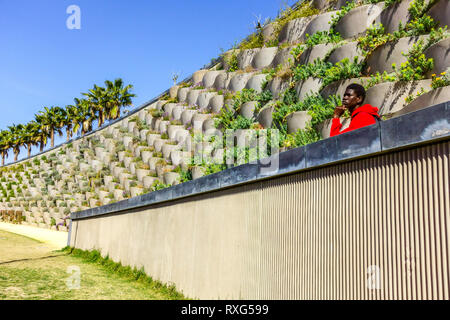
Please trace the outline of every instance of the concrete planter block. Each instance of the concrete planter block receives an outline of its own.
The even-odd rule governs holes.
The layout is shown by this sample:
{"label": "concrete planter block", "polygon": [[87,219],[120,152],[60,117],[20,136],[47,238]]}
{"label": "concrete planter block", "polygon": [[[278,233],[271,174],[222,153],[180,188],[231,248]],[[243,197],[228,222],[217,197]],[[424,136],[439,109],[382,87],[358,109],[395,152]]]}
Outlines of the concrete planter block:
{"label": "concrete planter block", "polygon": [[254,89],[257,93],[261,93],[263,91],[261,87],[262,87],[262,84],[266,81],[267,75],[265,74],[256,74],[249,79],[246,85],[246,89]]}
{"label": "concrete planter block", "polygon": [[231,80],[236,74],[236,72],[232,72],[228,73],[229,72],[225,73],[222,73],[217,76],[214,83],[214,88],[219,91],[219,90],[223,90],[227,89],[229,85]]}
{"label": "concrete planter block", "polygon": [[148,160],[153,156],[153,152],[149,151],[142,151],[141,153],[141,157],[144,163],[148,163]]}
{"label": "concrete planter block", "polygon": [[306,34],[311,35],[315,34],[316,32],[323,31],[329,31],[331,26],[329,22],[332,20],[332,16],[335,15],[339,11],[330,11],[332,12],[327,12],[316,16],[316,17],[311,20],[305,28],[304,31],[300,37],[299,41],[305,41],[306,39]]}
{"label": "concrete planter block", "polygon": [[270,128],[272,125],[272,114],[274,110],[274,108],[273,104],[269,102],[266,106],[264,106],[258,114],[257,119],[260,124],[265,128]]}
{"label": "concrete planter block", "polygon": [[255,110],[258,105],[258,102],[256,101],[250,101],[248,102],[247,102],[242,105],[241,106],[239,111],[241,116],[242,116],[248,119],[255,118]]}
{"label": "concrete planter block", "polygon": [[157,157],[153,157],[151,158],[150,158],[148,162],[151,170],[156,170],[156,163],[162,159]]}
{"label": "concrete planter block", "polygon": [[152,121],[151,128],[156,131],[159,129],[159,125],[162,120],[160,119],[162,118],[153,118]]}
{"label": "concrete planter block", "polygon": [[267,91],[268,89],[272,94],[274,99],[278,99],[279,98],[281,93],[285,91],[288,87],[289,85],[288,81],[284,81],[283,79],[276,77],[275,77],[268,83],[267,87]]}
{"label": "concrete planter block", "polygon": [[326,8],[329,3],[329,1],[327,0],[313,0],[311,5],[315,8],[319,9],[320,10],[324,9],[325,8]]}
{"label": "concrete planter block", "polygon": [[131,187],[130,190],[130,194],[133,199],[135,197],[142,194],[144,190],[143,188],[137,187]]}
{"label": "concrete planter block", "polygon": [[169,94],[172,99],[177,98],[178,94],[178,89],[179,91],[180,86],[176,85],[174,86],[172,86],[169,90]]}
{"label": "concrete planter block", "polygon": [[212,117],[212,114],[208,114],[196,113],[197,114],[193,115],[191,123],[192,123],[193,127],[194,130],[198,131],[202,131],[203,123],[203,122]]}
{"label": "concrete planter block", "polygon": [[253,59],[251,64],[254,69],[261,70],[269,66],[270,66],[274,58],[278,51],[278,47],[269,47],[267,48],[263,48],[258,52],[256,54]]}
{"label": "concrete planter block", "polygon": [[179,103],[180,102],[185,102],[187,98],[187,96],[190,90],[190,88],[184,87],[185,88],[180,88],[177,95]]}
{"label": "concrete planter block", "polygon": [[294,58],[291,54],[292,49],[296,46],[291,46],[282,49],[278,51],[274,58],[270,67],[275,68],[281,65],[284,67],[288,67],[292,66],[294,62]]}
{"label": "concrete planter block", "polygon": [[[450,66],[450,38],[446,38],[436,43],[428,48],[425,52],[426,58],[433,58],[434,62],[434,66],[432,70],[427,73],[427,77],[431,78],[431,75],[434,74],[438,75],[443,72],[447,70]],[[441,1],[442,3],[446,2],[448,4],[448,1]],[[448,9],[450,6],[447,6]]]}
{"label": "concrete planter block", "polygon": [[440,26],[450,26],[450,2],[448,1],[442,0],[438,2],[426,13],[430,16],[436,21],[438,21]]}
{"label": "concrete planter block", "polygon": [[207,70],[199,70],[193,73],[192,80],[194,84],[197,84],[202,82],[204,75],[209,71]]}
{"label": "concrete planter block", "polygon": [[194,106],[197,105],[197,100],[201,92],[201,90],[190,90],[187,96],[187,102],[190,106]]}
{"label": "concrete planter block", "polygon": [[138,181],[143,182],[143,179],[144,177],[149,175],[150,174],[150,170],[140,169],[136,169],[136,176],[138,180]]}
{"label": "concrete planter block", "polygon": [[326,56],[326,55],[329,51],[333,49],[334,45],[332,44],[318,44],[311,48],[306,49],[302,54],[300,58],[300,64],[304,64],[313,63],[313,61],[317,59],[321,59]]}
{"label": "concrete planter block", "polygon": [[146,141],[147,139],[147,135],[149,131],[150,130],[144,129],[139,132],[139,136],[142,141]]}
{"label": "concrete planter block", "polygon": [[356,83],[364,86],[369,79],[370,78],[351,78],[353,79],[340,80],[332,83],[326,86],[322,89],[320,93],[321,95],[324,99],[328,99],[329,96],[336,94],[340,96],[342,98],[348,85],[353,84],[351,83]]}
{"label": "concrete planter block", "polygon": [[158,164],[156,166],[156,172],[159,178],[163,181],[164,179],[164,173],[169,172],[175,168],[173,167],[168,165],[164,165]]}
{"label": "concrete planter block", "polygon": [[217,95],[217,93],[213,92],[201,92],[198,97],[197,101],[197,105],[198,105],[200,109],[206,109],[208,106],[210,101],[213,97]]}
{"label": "concrete planter block", "polygon": [[114,195],[114,197],[116,201],[120,201],[124,199],[124,191],[120,189],[115,189],[113,193]]}
{"label": "concrete planter block", "polygon": [[435,89],[423,94],[399,111],[394,114],[394,116],[399,116],[408,113],[412,112],[434,105],[445,102],[450,101],[450,86],[446,86],[436,89]]}
{"label": "concrete planter block", "polygon": [[126,168],[130,168],[131,162],[132,164],[133,158],[131,157],[125,157],[123,163],[124,161],[124,164]]}
{"label": "concrete planter block", "polygon": [[172,151],[177,150],[179,148],[178,145],[164,144],[162,147],[162,151],[163,157],[167,160],[171,159],[170,158],[170,155]]}
{"label": "concrete planter block", "polygon": [[214,149],[212,144],[208,142],[200,142],[195,144],[194,153],[197,155],[210,156],[213,150]]}
{"label": "concrete planter block", "polygon": [[289,133],[293,133],[299,130],[301,130],[305,129],[310,122],[312,118],[308,113],[307,111],[297,111],[299,112],[294,112],[288,115],[286,119],[287,119],[288,134]]}
{"label": "concrete planter block", "polygon": [[164,177],[163,179],[165,184],[176,185],[180,183],[180,175],[179,173],[171,172],[165,172],[163,176]]}
{"label": "concrete planter block", "polygon": [[347,58],[351,61],[353,61],[355,57],[358,57],[358,61],[360,62],[363,60],[363,56],[360,50],[357,46],[357,42],[353,41],[345,44],[334,50],[330,55],[327,60],[327,61],[332,63],[335,64],[340,61],[346,58]]}
{"label": "concrete planter block", "polygon": [[121,121],[122,128],[128,128],[128,123],[129,119],[127,118],[125,118],[125,119]]}
{"label": "concrete planter block", "polygon": [[215,129],[215,124],[214,126],[215,120],[212,118],[211,118],[204,121],[202,126],[202,130],[205,134],[205,132],[209,132],[210,130]]}
{"label": "concrete planter block", "polygon": [[257,48],[253,49],[243,50],[237,55],[238,63],[238,67],[241,71],[252,65],[252,62],[257,53],[261,50],[260,48]]}
{"label": "concrete planter block", "polygon": [[177,131],[180,130],[184,130],[184,126],[180,125],[169,125],[167,131],[170,140],[175,140]]}
{"label": "concrete planter block", "polygon": [[144,109],[142,110],[137,113],[138,117],[141,121],[145,121],[145,116],[147,113],[148,112]]}
{"label": "concrete planter block", "polygon": [[172,113],[173,108],[178,105],[175,103],[170,103],[166,104],[163,108],[165,113],[166,113],[170,116]]}
{"label": "concrete planter block", "polygon": [[[332,125],[332,119],[328,119],[318,126],[318,130],[324,139],[326,139],[330,137],[331,123]],[[348,128],[351,121],[351,119],[349,118],[341,118],[340,121],[342,125],[341,131]]]}
{"label": "concrete planter block", "polygon": [[168,102],[165,100],[159,100],[158,102],[157,100],[156,107],[155,109],[160,110],[162,110],[163,106]]}
{"label": "concrete planter block", "polygon": [[184,110],[186,110],[186,107],[182,105],[178,105],[173,108],[171,116],[172,116],[172,119],[177,120],[181,120],[181,115]]}
{"label": "concrete planter block", "polygon": [[[159,134],[148,134],[147,137],[147,144],[150,146],[154,146],[154,143],[156,139],[160,139],[161,137],[161,135]],[[120,161],[120,156],[119,159]]]}
{"label": "concrete planter block", "polygon": [[397,30],[400,22],[404,25],[410,21],[411,17],[410,17],[408,9],[412,0],[402,0],[404,1],[396,2],[387,8],[383,10],[380,14],[375,20],[375,24],[381,23],[384,27],[386,33],[392,33]]}
{"label": "concrete planter block", "polygon": [[198,113],[198,110],[194,110],[188,109],[186,110],[184,110],[181,115],[181,120],[184,126],[189,125],[191,124],[192,117],[197,113]]}
{"label": "concrete planter block", "polygon": [[301,41],[301,37],[304,32],[306,27],[311,20],[311,17],[304,17],[296,19],[290,21],[284,26],[279,35],[278,39],[280,43],[297,43]]}
{"label": "concrete planter block", "polygon": [[136,137],[140,137],[140,132],[138,128],[137,127],[136,125],[135,128],[133,130],[132,134]]}
{"label": "concrete planter block", "polygon": [[304,100],[307,95],[309,95],[317,93],[321,87],[322,81],[321,79],[309,78],[307,80],[301,81],[297,84],[295,88],[297,92],[298,99],[300,100]]}
{"label": "concrete planter block", "polygon": [[113,171],[114,176],[120,178],[120,176],[125,170],[125,168],[119,167],[115,167]]}
{"label": "concrete planter block", "polygon": [[366,98],[364,102],[378,108],[380,115],[391,115],[403,109],[406,105],[405,98],[412,94],[417,94],[423,87],[426,91],[430,88],[431,80],[421,80],[419,81],[415,81],[407,82],[403,81],[399,82],[389,82],[376,85],[368,89],[366,93]]}
{"label": "concrete planter block", "polygon": [[202,83],[205,88],[209,88],[213,87],[216,79],[219,74],[223,74],[226,72],[223,70],[219,70],[221,71],[209,71],[205,74],[203,78]]}
{"label": "concrete planter block", "polygon": [[142,182],[145,188],[150,188],[153,184],[154,182],[158,180],[158,178],[156,177],[150,176],[146,176],[143,178],[143,182]]}
{"label": "concrete planter block", "polygon": [[173,150],[170,155],[170,159],[173,164],[173,165],[178,166],[182,164],[183,163],[189,163],[191,156],[191,154],[192,153],[179,150]]}
{"label": "concrete planter block", "polygon": [[252,73],[243,73],[239,74],[236,74],[231,80],[228,87],[228,90],[235,92],[240,91],[245,88],[246,85],[248,81],[254,74]]}
{"label": "concrete planter block", "polygon": [[186,140],[186,138],[190,137],[190,134],[188,130],[183,129],[176,132],[175,140],[180,143],[181,143]]}
{"label": "concrete planter block", "polygon": [[168,126],[170,125],[170,121],[161,121],[159,125],[158,131],[162,134],[167,133]]}
{"label": "concrete planter block", "polygon": [[224,96],[222,95],[214,95],[210,100],[207,108],[212,112],[215,113],[219,113],[222,108],[224,104]]}
{"label": "concrete planter block", "polygon": [[154,147],[156,152],[161,152],[162,148],[162,147],[167,141],[167,139],[156,139],[154,143]]}
{"label": "concrete planter block", "polygon": [[206,171],[206,169],[204,167],[194,166],[190,169],[191,171],[193,180],[195,180],[205,175]]}
{"label": "concrete planter block", "polygon": [[367,62],[367,70],[368,74],[375,74],[378,70],[378,72],[383,73],[383,71],[387,71],[389,73],[393,71],[392,64],[396,63],[397,67],[400,67],[401,63],[405,62],[408,59],[402,55],[402,52],[408,52],[409,50],[418,40],[425,37],[422,36],[420,37],[408,37],[402,38],[397,41],[389,42],[379,47],[368,57]]}
{"label": "concrete planter block", "polygon": [[267,42],[274,39],[274,37],[275,29],[273,24],[267,24],[267,25],[263,27],[262,32],[263,38],[265,42]]}
{"label": "concrete planter block", "polygon": [[381,13],[384,7],[384,3],[378,3],[376,4],[372,4],[360,6],[349,11],[345,16],[340,19],[335,28],[338,33],[345,39],[352,38],[365,33],[367,28],[371,26],[375,20]]}
{"label": "concrete planter block", "polygon": [[146,113],[145,119],[145,123],[150,126],[151,126],[153,117],[152,115],[148,113],[147,115]]}
{"label": "concrete planter block", "polygon": [[133,140],[133,137],[131,136],[124,136],[122,140],[126,148],[127,146],[128,148],[129,142],[130,144]]}
{"label": "concrete planter block", "polygon": [[353,0],[337,0],[335,7],[335,8],[339,10],[343,7],[350,3],[351,2],[355,1]]}
{"label": "concrete planter block", "polygon": [[134,121],[130,122],[128,124],[128,131],[131,133],[133,133],[134,129],[136,126],[136,122]]}

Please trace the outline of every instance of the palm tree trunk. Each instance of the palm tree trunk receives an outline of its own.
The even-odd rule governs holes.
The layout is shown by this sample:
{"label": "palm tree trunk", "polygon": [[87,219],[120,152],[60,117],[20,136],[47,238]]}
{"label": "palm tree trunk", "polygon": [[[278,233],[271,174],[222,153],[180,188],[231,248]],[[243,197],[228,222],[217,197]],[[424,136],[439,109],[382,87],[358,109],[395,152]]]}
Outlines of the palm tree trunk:
{"label": "palm tree trunk", "polygon": [[71,136],[71,128],[69,127],[67,127],[66,131],[67,137],[67,141],[69,141]]}
{"label": "palm tree trunk", "polygon": [[40,146],[40,152],[43,152],[44,147],[44,143],[41,139]]}
{"label": "palm tree trunk", "polygon": [[2,161],[2,166],[4,166],[5,162],[5,156],[6,156],[4,152],[1,153]]}
{"label": "palm tree trunk", "polygon": [[15,163],[18,159],[19,152],[15,151],[14,152],[14,161]]}
{"label": "palm tree trunk", "polygon": [[31,144],[29,144],[28,146],[27,144],[28,156],[29,158],[31,155]]}
{"label": "palm tree trunk", "polygon": [[50,134],[51,132],[51,148],[55,147],[54,146],[54,131],[52,128]]}

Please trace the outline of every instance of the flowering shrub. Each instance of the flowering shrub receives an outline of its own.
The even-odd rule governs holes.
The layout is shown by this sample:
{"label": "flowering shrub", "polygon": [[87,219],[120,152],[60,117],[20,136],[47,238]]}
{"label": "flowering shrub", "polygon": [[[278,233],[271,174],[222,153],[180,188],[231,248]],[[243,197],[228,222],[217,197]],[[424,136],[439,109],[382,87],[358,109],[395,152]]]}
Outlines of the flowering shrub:
{"label": "flowering shrub", "polygon": [[443,72],[438,76],[435,74],[432,75],[432,80],[431,87],[434,89],[441,88],[439,87],[449,86],[450,84],[450,73],[448,72],[447,72],[450,68],[445,72]]}

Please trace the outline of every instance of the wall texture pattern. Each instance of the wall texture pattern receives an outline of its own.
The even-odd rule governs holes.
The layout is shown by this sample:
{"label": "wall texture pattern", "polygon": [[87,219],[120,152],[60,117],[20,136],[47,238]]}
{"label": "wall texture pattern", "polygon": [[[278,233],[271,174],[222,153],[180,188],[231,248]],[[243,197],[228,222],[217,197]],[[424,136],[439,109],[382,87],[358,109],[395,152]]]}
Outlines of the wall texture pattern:
{"label": "wall texture pattern", "polygon": [[188,297],[209,299],[450,299],[450,239],[449,140],[446,141],[275,178],[126,212],[73,221],[70,245],[82,249],[99,249],[102,253],[123,264],[145,269],[147,274],[166,283],[172,283]]}

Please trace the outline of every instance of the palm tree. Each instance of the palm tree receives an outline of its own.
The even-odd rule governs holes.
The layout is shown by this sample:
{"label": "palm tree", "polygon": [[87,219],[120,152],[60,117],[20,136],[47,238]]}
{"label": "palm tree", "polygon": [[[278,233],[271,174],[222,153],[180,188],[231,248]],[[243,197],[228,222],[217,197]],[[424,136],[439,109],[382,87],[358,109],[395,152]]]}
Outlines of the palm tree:
{"label": "palm tree", "polygon": [[31,149],[33,145],[38,145],[40,140],[40,126],[36,121],[32,121],[25,125],[24,130],[24,143],[27,147],[28,155],[29,158],[31,155]]}
{"label": "palm tree", "polygon": [[107,108],[106,103],[107,105],[107,96],[105,88],[98,86],[94,84],[94,88],[90,89],[88,93],[81,93],[87,97],[87,101],[89,101],[90,107],[94,112],[97,116],[98,122],[98,127],[101,127],[105,121],[106,114]]}
{"label": "palm tree", "polygon": [[132,98],[136,96],[129,91],[134,87],[131,85],[124,86],[123,80],[121,78],[117,78],[112,82],[108,80],[105,81],[107,97],[107,119],[116,119],[120,117],[121,109],[122,107],[131,106],[132,104]]}
{"label": "palm tree", "polygon": [[2,165],[3,167],[5,163],[5,159],[8,155],[8,154],[10,147],[10,136],[8,131],[4,130],[0,131],[0,151],[2,159]]}
{"label": "palm tree", "polygon": [[10,130],[11,143],[14,154],[14,161],[17,161],[20,153],[20,149],[24,144],[25,139],[24,138],[24,126],[21,124],[17,125],[13,124],[12,126],[8,126],[9,132]]}
{"label": "palm tree", "polygon": [[49,133],[47,129],[46,121],[45,120],[45,116],[39,114],[35,114],[35,123],[36,121],[38,127],[38,131],[35,138],[38,143],[40,143],[40,152],[43,152],[44,147],[47,143],[47,138],[49,137]]}
{"label": "palm tree", "polygon": [[76,115],[77,111],[76,112],[76,107],[72,105],[68,105],[65,109],[65,125],[66,129],[67,141],[68,141],[72,138],[73,134],[74,119]]}
{"label": "palm tree", "polygon": [[78,132],[79,129],[81,129],[81,136],[84,136],[87,132],[92,131],[92,126],[93,122],[96,118],[95,112],[90,108],[91,104],[88,100],[75,98],[75,105],[68,106],[72,113],[73,132]]}
{"label": "palm tree", "polygon": [[61,129],[64,125],[63,116],[63,112],[61,108],[56,106],[57,107],[50,107],[52,108],[44,107],[44,111],[41,111],[39,114],[43,116],[43,122],[46,128],[46,131],[49,133],[51,141],[51,147],[54,147],[54,138],[55,130],[61,137],[63,133]]}

